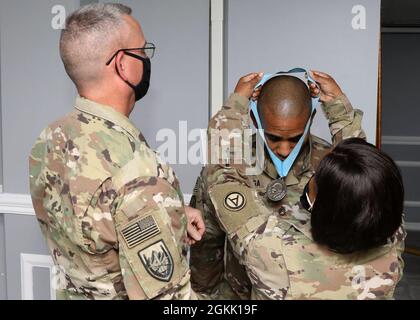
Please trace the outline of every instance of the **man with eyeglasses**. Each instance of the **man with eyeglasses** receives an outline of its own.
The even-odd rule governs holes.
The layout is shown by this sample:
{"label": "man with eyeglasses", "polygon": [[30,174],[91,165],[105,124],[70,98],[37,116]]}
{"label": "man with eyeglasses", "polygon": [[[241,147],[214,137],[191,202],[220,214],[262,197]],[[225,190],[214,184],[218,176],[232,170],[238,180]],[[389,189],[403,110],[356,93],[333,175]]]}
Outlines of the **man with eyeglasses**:
{"label": "man with eyeglasses", "polygon": [[60,52],[66,71],[78,90],[74,111],[48,126],[36,141],[30,156],[30,190],[37,218],[48,244],[55,266],[54,285],[59,299],[192,299],[197,298],[190,285],[190,271],[186,257],[187,246],[201,239],[204,229],[200,211],[185,206],[177,177],[170,166],[164,163],[148,145],[141,133],[128,118],[136,102],[147,94],[155,45],[146,41],[140,25],[131,15],[131,9],[121,4],[93,4],[80,8],[68,17],[60,41]]}

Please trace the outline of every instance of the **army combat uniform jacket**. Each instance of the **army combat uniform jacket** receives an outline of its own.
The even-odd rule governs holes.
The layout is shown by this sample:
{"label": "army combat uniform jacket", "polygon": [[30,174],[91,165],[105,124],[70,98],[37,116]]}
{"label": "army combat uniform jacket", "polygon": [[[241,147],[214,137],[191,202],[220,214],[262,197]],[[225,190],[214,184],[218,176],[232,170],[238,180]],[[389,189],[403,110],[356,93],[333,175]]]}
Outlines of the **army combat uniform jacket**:
{"label": "army combat uniform jacket", "polygon": [[30,190],[37,218],[48,244],[55,266],[55,278],[53,282],[59,299],[188,299],[196,296],[190,289],[190,274],[183,240],[186,235],[186,218],[183,199],[175,173],[148,146],[139,130],[123,115],[109,107],[78,97],[74,111],[45,128],[33,147],[30,157]]}
{"label": "army combat uniform jacket", "polygon": [[310,213],[296,206],[286,209],[285,215],[281,216],[274,214],[269,217],[267,223],[243,240],[247,248],[244,252],[242,263],[246,266],[247,272],[252,284],[251,299],[323,299],[348,300],[392,299],[397,284],[402,276],[404,263],[401,258],[404,247],[405,230],[401,226],[385,245],[362,252],[357,252],[350,254],[342,254],[334,253],[324,246],[318,245],[313,241],[310,229]]}
{"label": "army combat uniform jacket", "polygon": [[[191,204],[202,211],[206,226],[206,232],[202,240],[191,248],[191,262],[192,282],[194,290],[212,298],[227,299],[249,299],[251,295],[251,283],[244,267],[243,256],[245,248],[243,241],[265,223],[271,214],[285,215],[287,210],[297,204],[305,186],[317,167],[324,154],[331,149],[331,144],[313,135],[309,136],[285,181],[287,185],[287,196],[281,202],[272,202],[266,198],[267,185],[279,176],[266,150],[263,171],[253,176],[246,173],[247,164],[225,163],[222,158],[216,163],[211,163],[203,169],[195,187]],[[343,139],[351,137],[365,138],[365,134],[361,127],[363,112],[353,108],[344,94],[330,103],[321,105],[328,122],[334,146]],[[233,93],[223,107],[210,121],[208,134],[211,141],[212,131],[226,129],[230,132],[251,128],[251,118],[249,114],[249,100],[235,93]],[[238,148],[235,140],[237,133],[221,137],[230,148],[230,158],[234,158]],[[209,155],[214,154],[215,150],[208,150]]]}

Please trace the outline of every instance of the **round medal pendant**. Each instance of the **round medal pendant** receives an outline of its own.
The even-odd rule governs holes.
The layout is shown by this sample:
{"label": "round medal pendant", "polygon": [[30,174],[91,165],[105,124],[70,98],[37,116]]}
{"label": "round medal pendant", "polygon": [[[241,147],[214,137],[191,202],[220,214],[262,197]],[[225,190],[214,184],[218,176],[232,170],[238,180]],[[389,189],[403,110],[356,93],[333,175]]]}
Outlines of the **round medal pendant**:
{"label": "round medal pendant", "polygon": [[282,177],[278,179],[273,181],[267,186],[267,191],[266,193],[269,200],[276,202],[280,201],[286,196],[287,188],[285,182]]}

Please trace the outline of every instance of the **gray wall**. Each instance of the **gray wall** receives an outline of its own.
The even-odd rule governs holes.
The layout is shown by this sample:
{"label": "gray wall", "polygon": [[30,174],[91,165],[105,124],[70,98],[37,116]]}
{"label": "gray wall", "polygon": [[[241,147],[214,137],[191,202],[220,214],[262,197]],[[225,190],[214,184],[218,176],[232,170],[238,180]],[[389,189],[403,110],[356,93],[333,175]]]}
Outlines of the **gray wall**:
{"label": "gray wall", "polygon": [[[27,0],[17,1],[0,1],[0,26],[1,84],[2,130],[3,150],[7,150],[3,155],[3,191],[11,193],[28,193],[28,155],[36,137],[48,123],[71,110],[74,101],[75,91],[71,82],[65,75],[58,51],[59,30],[54,30],[51,26],[52,15],[51,8],[58,3],[54,0],[31,1]],[[78,6],[79,2],[75,0],[62,1],[68,13]]]}
{"label": "gray wall", "polygon": [[[3,185],[3,152],[2,141],[2,137],[0,134],[0,185]],[[2,94],[1,92],[2,88],[1,81],[1,75],[0,77],[0,126],[2,123],[2,113],[1,98]],[[0,51],[0,76],[2,72],[1,69],[1,50]],[[1,23],[0,25],[0,45],[1,43]],[[0,48],[1,49],[1,45]]]}
{"label": "gray wall", "polygon": [[[38,223],[34,216],[24,216],[8,214],[9,215],[5,215],[5,233],[6,255],[7,289],[7,295],[8,299],[21,299],[21,273],[20,254],[22,253],[33,254],[50,255],[40,231]],[[49,281],[45,279],[43,274],[42,283],[34,276],[34,295],[44,295],[44,292],[49,290]],[[40,283],[43,285],[39,287],[35,285]]]}
{"label": "gray wall", "polygon": [[[332,74],[354,105],[364,111],[363,125],[369,141],[375,142],[376,135],[378,54],[380,27],[380,0],[319,0],[315,1],[299,0],[288,1],[268,0],[261,1],[245,0],[228,0],[228,20],[227,24],[228,60],[227,81],[228,91],[232,91],[239,77],[254,70],[270,73],[287,70],[296,67],[303,67],[327,72]],[[367,30],[353,30],[351,22],[353,18],[352,7],[359,4],[366,7]],[[312,132],[328,140],[330,136],[327,125],[322,112],[318,112]]]}
{"label": "gray wall", "polygon": [[[4,230],[5,232],[4,225],[4,217],[0,212],[0,300],[6,299],[7,295],[6,286],[6,268],[5,251],[6,247],[5,245]],[[3,180],[2,176],[3,164],[2,166],[3,150],[1,144],[1,136],[0,139],[0,186]],[[0,79],[0,126],[2,122],[1,117],[1,76]],[[0,44],[1,42],[1,31],[0,33]],[[1,62],[0,64],[0,75],[1,73]],[[1,51],[0,53],[0,63],[1,61]]]}
{"label": "gray wall", "polygon": [[[156,142],[156,133],[163,128],[169,128],[175,131],[178,138],[184,140],[179,134],[179,121],[187,121],[189,131],[195,128],[207,128],[209,103],[209,0],[127,0],[122,2],[133,9],[133,14],[140,22],[147,40],[154,43],[157,47],[155,55],[152,61],[152,71],[151,86],[147,96],[138,103],[130,117],[142,131],[152,148],[156,149],[162,142]],[[181,181],[181,186],[184,193],[191,193],[202,165],[174,164],[173,167]],[[178,150],[179,145],[173,145]],[[180,155],[176,154],[179,161]],[[193,145],[190,141],[189,146]]]}
{"label": "gray wall", "polygon": [[6,257],[5,253],[6,249],[5,237],[4,218],[3,214],[0,214],[0,300],[3,300],[7,298],[6,281],[7,281],[6,274]]}

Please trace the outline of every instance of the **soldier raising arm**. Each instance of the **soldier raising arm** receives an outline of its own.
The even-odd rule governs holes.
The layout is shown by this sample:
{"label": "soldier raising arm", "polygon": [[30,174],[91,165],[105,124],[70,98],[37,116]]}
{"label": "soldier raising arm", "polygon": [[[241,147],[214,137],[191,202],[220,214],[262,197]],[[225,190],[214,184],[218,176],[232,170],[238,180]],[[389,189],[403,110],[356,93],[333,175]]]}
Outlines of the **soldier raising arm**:
{"label": "soldier raising arm", "polygon": [[[244,239],[264,222],[270,213],[281,210],[283,204],[295,205],[308,180],[312,175],[323,154],[330,150],[331,145],[319,138],[308,133],[290,170],[284,180],[287,190],[286,197],[277,203],[267,199],[267,191],[270,184],[278,179],[279,175],[266,149],[271,148],[277,157],[283,160],[289,156],[304,133],[306,125],[311,117],[311,96],[319,95],[323,110],[328,120],[334,145],[342,139],[352,137],[365,137],[361,124],[363,114],[360,110],[354,109],[333,78],[326,74],[314,71],[311,75],[320,88],[310,85],[309,90],[302,81],[294,77],[282,76],[272,78],[258,90],[254,91],[255,85],[261,80],[262,74],[250,74],[240,79],[233,93],[222,108],[209,122],[209,142],[212,137],[212,132],[221,132],[226,129],[228,134],[222,136],[223,144],[230,146],[229,165],[225,162],[226,155],[220,154],[215,163],[211,163],[204,168],[197,182],[192,203],[203,212],[207,230],[204,240],[192,247],[191,258],[192,280],[194,288],[198,291],[221,298],[249,298],[251,285],[240,261],[242,253]],[[252,127],[255,117],[249,113],[249,98],[258,98],[263,129],[270,134],[264,148],[259,149],[253,144],[254,154],[263,153],[265,159],[262,172],[253,175],[246,174],[247,163],[235,163],[236,134],[228,135],[236,130],[241,132]],[[217,154],[211,148],[208,155]]]}

